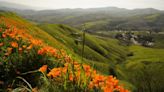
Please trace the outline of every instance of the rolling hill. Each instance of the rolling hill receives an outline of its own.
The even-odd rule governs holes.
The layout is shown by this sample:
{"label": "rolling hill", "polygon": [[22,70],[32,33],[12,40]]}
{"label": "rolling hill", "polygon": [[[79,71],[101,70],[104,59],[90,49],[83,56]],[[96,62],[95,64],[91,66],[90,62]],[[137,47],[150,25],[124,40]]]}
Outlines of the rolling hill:
{"label": "rolling hill", "polygon": [[[163,31],[163,24],[164,25],[162,21],[164,12],[154,9],[150,8],[144,9],[137,9],[131,10],[113,7],[107,7],[105,8],[100,8],[82,9],[67,9],[51,10],[47,10],[37,11],[30,14],[32,15],[23,15],[21,12],[20,14],[24,16],[24,17],[33,21],[38,22],[45,23],[43,22],[50,23],[54,23],[65,24],[73,26],[79,28],[81,28],[81,25],[85,23],[87,26],[87,28],[92,31],[107,30],[105,31],[118,29],[127,30],[157,30],[162,29],[162,30],[159,31]],[[136,29],[139,28],[141,29]]]}
{"label": "rolling hill", "polygon": [[[8,24],[17,28],[21,31],[24,31],[32,36],[44,40],[45,44],[53,47],[57,49],[62,49],[66,51],[73,59],[78,60],[81,64],[81,62],[92,66],[96,69],[98,73],[106,75],[110,74],[115,76],[120,79],[120,83],[123,83],[129,89],[135,92],[161,92],[163,89],[163,76],[163,62],[164,58],[161,56],[164,54],[163,47],[163,35],[155,34],[154,36],[157,43],[155,47],[158,48],[148,48],[140,46],[122,46],[118,40],[116,39],[99,35],[93,35],[86,33],[86,38],[84,53],[84,59],[85,60],[81,61],[82,43],[81,41],[82,37],[82,32],[79,30],[70,26],[63,24],[43,23],[39,23],[35,24],[32,22],[26,20],[19,16],[14,13],[4,11],[0,11],[0,21],[3,25],[3,23]],[[159,25],[163,25],[163,17],[161,13],[155,14],[140,15],[135,16],[131,16],[132,20],[128,18],[130,20],[122,21],[123,22],[117,21],[119,23],[126,24],[127,21],[133,21],[138,22],[140,18],[148,22],[153,23]],[[88,22],[89,28],[94,24],[97,25],[102,24],[107,22],[101,21],[96,22]],[[46,60],[49,62],[55,59],[53,58],[49,59],[45,58],[42,60]],[[39,65],[37,68],[41,67],[39,62],[35,61],[34,65]],[[54,63],[57,66],[65,66],[62,64]],[[39,53],[43,54],[42,50],[47,51],[44,47]],[[38,57],[33,60],[40,59],[39,55]],[[48,73],[52,68],[52,66],[49,68]],[[50,48],[48,51],[54,51]],[[24,66],[25,69],[30,66]],[[42,18],[39,15],[38,18]],[[5,28],[2,24],[2,28]],[[52,63],[48,64],[52,65]],[[69,60],[69,58],[66,59]],[[134,23],[129,23],[132,24]]]}
{"label": "rolling hill", "polygon": [[[77,32],[80,34],[80,31],[65,25],[46,24],[37,26],[22,18],[18,16],[14,13],[1,11],[0,14],[0,46],[0,51],[2,52],[0,55],[0,65],[1,81],[0,86],[1,84],[0,90],[3,91],[12,91],[10,90],[16,91],[20,90],[23,91],[27,90],[32,92],[34,90],[48,92],[62,91],[63,92],[72,91],[91,90],[89,91],[98,90],[104,91],[113,90],[119,90],[129,92],[121,86],[116,86],[120,83],[123,84],[117,80],[112,76],[107,76],[109,73],[108,69],[114,64],[121,62],[124,57],[121,56],[126,52],[121,48],[125,48],[123,46],[119,46],[116,40],[108,39],[109,43],[105,43],[104,39],[97,38],[86,33],[86,40],[85,53],[84,51],[85,56],[85,60],[81,61],[80,57],[81,47],[79,43],[79,49],[76,45],[73,38],[72,33]],[[92,66],[94,63],[94,68],[93,68],[85,64],[89,64]],[[101,87],[99,83],[104,81]],[[110,44],[111,41],[114,44]],[[108,47],[109,44],[112,47]],[[115,49],[116,47],[121,49]],[[98,69],[97,73],[95,69]],[[107,74],[105,75],[99,75],[101,74]],[[107,81],[109,81],[108,83],[104,83]],[[112,89],[110,87],[113,85]],[[99,43],[96,42],[99,41]]]}
{"label": "rolling hill", "polygon": [[[86,40],[85,45],[84,56],[87,60],[87,63],[95,64],[95,67],[99,68],[97,69],[102,69],[103,71],[105,70],[100,67],[105,66],[106,66],[106,74],[109,70],[108,68],[107,70],[107,66],[109,68],[108,64],[111,63],[116,63],[114,64],[124,61],[127,53],[125,50],[127,49],[123,46],[119,46],[118,41],[114,39],[99,38],[88,34],[86,34]],[[82,35],[80,31],[76,29],[71,28],[71,27],[59,24],[42,24],[38,26],[44,30],[56,39],[61,42],[66,46],[70,48],[74,52],[81,56],[82,46],[82,42],[78,42],[78,44],[75,43],[75,40],[79,38],[80,39],[82,39]]]}
{"label": "rolling hill", "polygon": [[164,64],[163,60],[164,60],[163,56],[164,50],[164,49],[146,48],[147,47],[137,46],[130,46],[129,49],[132,53],[133,51],[133,56],[129,57],[126,61],[125,67],[125,71],[128,77],[127,79],[131,81],[135,86],[136,87],[138,88],[137,91],[145,92],[150,91],[155,92],[159,92],[163,90],[163,88],[162,86],[164,82],[163,83],[164,75],[164,68],[162,67]]}
{"label": "rolling hill", "polygon": [[39,22],[44,23],[42,22],[51,23],[57,23],[70,25],[79,28],[81,28],[81,25],[85,23],[88,29],[89,30],[93,31],[91,32],[103,30],[107,31],[114,30],[134,30],[140,31],[144,30],[163,31],[164,27],[163,29],[163,15],[164,15],[163,11],[159,11],[154,9],[129,10],[116,8],[112,9],[112,8],[101,8],[99,9],[77,9],[73,10],[69,9],[61,10],[49,10],[39,11],[34,14],[25,16],[24,17],[33,21]]}
{"label": "rolling hill", "polygon": [[[65,25],[59,24],[43,24],[36,26],[33,24],[10,12],[7,12],[3,13],[2,11],[1,16],[7,17],[7,19],[1,19],[1,20],[18,27],[18,28],[27,30],[27,32],[34,36],[44,40],[47,44],[53,46],[57,48],[62,48],[69,52],[74,56],[79,59],[82,59],[80,58],[81,56],[82,44],[80,41],[77,45],[75,42],[75,40],[81,36],[81,32],[77,29]],[[110,63],[111,64],[115,64],[123,62],[125,60],[127,52],[126,53],[126,49],[124,46],[120,46],[118,40],[106,38],[102,38],[90,35],[91,34],[86,34],[86,40],[84,54],[85,59],[84,62],[95,66],[95,68],[96,68],[101,71],[101,73],[109,74]],[[106,69],[104,69],[100,68],[102,67]],[[78,34],[79,35],[74,35],[74,34]]]}
{"label": "rolling hill", "polygon": [[151,8],[141,9],[135,9],[131,10],[123,8],[111,7],[96,8],[80,9],[81,8],[73,9],[65,9],[47,10],[43,10],[37,11],[34,9],[23,7],[27,10],[19,10],[22,8],[18,7],[21,5],[15,5],[11,3],[9,4],[4,4],[7,2],[1,2],[2,6],[5,5],[4,7],[0,7],[0,10],[5,10],[17,12],[20,15],[25,18],[38,23],[51,23],[64,24],[75,27],[79,29],[81,29],[81,25],[85,23],[89,31],[90,30],[92,32],[96,31],[100,31],[121,30],[126,30],[141,31],[145,30],[154,31],[163,31],[164,28],[162,27],[164,26],[163,22],[164,18],[163,19],[164,13],[164,11]]}

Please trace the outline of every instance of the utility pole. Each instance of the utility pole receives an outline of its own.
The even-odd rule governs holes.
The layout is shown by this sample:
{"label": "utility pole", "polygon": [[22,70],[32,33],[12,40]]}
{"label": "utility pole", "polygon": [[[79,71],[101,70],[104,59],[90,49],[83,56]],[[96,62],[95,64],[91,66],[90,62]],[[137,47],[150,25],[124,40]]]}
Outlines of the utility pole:
{"label": "utility pole", "polygon": [[83,24],[82,35],[82,62],[84,58],[84,54],[85,42],[85,33],[86,31],[85,24]]}

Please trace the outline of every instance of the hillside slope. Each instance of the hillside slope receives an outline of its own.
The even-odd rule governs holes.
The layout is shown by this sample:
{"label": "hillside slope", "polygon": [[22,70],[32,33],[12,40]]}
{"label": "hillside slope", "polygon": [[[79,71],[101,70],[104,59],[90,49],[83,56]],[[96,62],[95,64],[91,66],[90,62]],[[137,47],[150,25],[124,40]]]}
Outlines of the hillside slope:
{"label": "hillside slope", "polygon": [[[55,39],[48,34],[42,30],[38,28],[38,27],[31,23],[26,20],[25,20],[22,18],[16,15],[15,13],[7,12],[1,11],[3,12],[0,12],[1,19],[0,19],[2,23],[5,22],[7,24],[15,26],[19,28],[20,29],[26,30],[28,33],[35,37],[37,37],[43,39],[45,41],[50,40],[46,43],[49,44],[53,46],[65,48],[64,45],[63,45]],[[59,44],[57,45],[53,44],[55,43]],[[38,35],[39,34],[41,35]],[[54,43],[51,43],[52,42]]]}
{"label": "hillside slope", "polygon": [[[114,65],[118,63],[122,63],[125,60],[127,52],[126,53],[126,48],[122,46],[120,46],[118,41],[114,39],[99,38],[95,36],[88,34],[87,33],[85,39],[85,43],[84,56],[86,60],[85,62],[88,63],[94,64],[97,69],[102,71],[108,74],[109,70],[108,68],[112,66],[107,66],[111,64],[113,64]],[[38,26],[44,30],[56,39],[61,42],[66,46],[70,48],[74,52],[81,56],[82,48],[82,41],[76,42],[77,39],[80,40],[82,39],[82,33],[78,30],[65,25],[57,24],[43,24]],[[102,69],[102,67],[104,68],[106,69]]]}
{"label": "hillside slope", "polygon": [[[61,48],[64,49],[69,52],[74,56],[79,59],[80,59],[81,55],[81,52],[82,46],[80,41],[77,46],[76,42],[75,44],[75,39],[81,37],[81,32],[78,30],[65,25],[47,24],[39,25],[40,28],[39,28],[33,24],[30,23],[18,16],[13,13],[9,12],[5,12],[4,14],[2,11],[1,16],[5,16],[7,18],[1,18],[1,22],[6,21],[7,24],[10,24],[16,26],[21,29],[26,30],[27,30],[28,33],[35,37],[42,39],[49,45],[53,46],[57,48]],[[110,68],[109,64],[113,64],[114,65],[125,60],[125,59],[127,52],[125,51],[126,49],[125,47],[121,46],[118,45],[118,41],[114,39],[104,39],[95,37],[88,34],[86,34],[86,44],[84,52],[85,53],[84,57],[87,59],[83,62],[85,62],[89,64],[96,66],[94,67],[96,68],[102,72],[102,73],[109,74],[109,68]],[[73,34],[77,34],[78,32],[78,36]],[[102,69],[103,66],[106,69]]]}
{"label": "hillside slope", "polygon": [[[24,90],[28,88],[31,90],[36,90],[50,92],[58,91],[64,92],[64,91],[68,92],[68,90],[71,92],[74,90],[76,92],[80,90],[86,91],[90,90],[95,91],[97,89],[89,89],[91,88],[99,86],[104,90],[104,87],[109,88],[103,83],[108,79],[107,83],[109,83],[110,87],[114,85],[114,89],[119,89],[125,92],[126,91],[122,87],[118,86],[118,80],[110,76],[107,77],[100,74],[104,74],[106,75],[110,74],[116,76],[119,80],[119,84],[125,84],[125,87],[133,91],[140,92],[163,92],[163,82],[164,78],[163,67],[163,62],[164,58],[161,56],[164,54],[163,47],[163,35],[154,35],[158,37],[154,40],[158,42],[157,47],[159,48],[150,48],[139,46],[125,46],[120,45],[118,40],[108,37],[104,37],[93,35],[86,33],[86,40],[84,52],[84,61],[81,61],[82,44],[81,40],[82,36],[82,32],[76,29],[66,25],[60,24],[41,24],[37,25],[29,22],[20,17],[13,13],[9,12],[0,12],[0,69],[3,71],[0,71],[0,86],[5,83],[5,87],[8,91],[14,88],[18,90]],[[20,76],[26,79],[31,85],[30,87],[26,81],[25,83],[17,79],[17,76]],[[18,85],[11,85],[16,78],[16,84],[25,85],[25,87],[20,87],[17,89]],[[38,78],[39,74],[35,71],[36,69],[38,73],[38,67],[43,74]],[[90,73],[95,75],[91,77],[87,77]],[[106,89],[106,92],[111,92],[111,89]],[[147,17],[153,20],[153,16]],[[87,80],[91,81],[88,85]],[[39,84],[39,88],[35,86]],[[35,87],[37,88],[31,88],[31,86]],[[85,64],[91,64],[89,66]],[[18,77],[19,79],[23,78]],[[78,38],[78,42],[76,42]],[[95,69],[99,71],[95,71]],[[48,74],[46,78],[46,74]]]}
{"label": "hillside slope", "polygon": [[38,92],[42,91],[47,92],[66,92],[89,91],[99,91],[110,92],[114,91],[125,92],[129,91],[125,89],[121,85],[120,87],[119,80],[112,76],[105,76],[100,74],[94,69],[88,65],[81,63],[80,60],[75,57],[77,59],[73,59],[74,56],[70,54],[74,54],[65,44],[58,41],[34,25],[12,13],[8,12],[0,12],[0,52],[1,50],[0,59],[0,70],[1,68],[0,75],[0,91],[23,91]]}
{"label": "hillside slope", "polygon": [[164,90],[163,86],[164,80],[164,56],[163,58],[164,53],[164,49],[150,48],[148,48],[140,46],[131,46],[130,45],[129,50],[134,54],[128,58],[127,59],[127,60],[124,67],[125,71],[124,72],[128,77],[127,79],[133,84],[134,84],[137,89],[136,91],[139,92],[162,92]]}

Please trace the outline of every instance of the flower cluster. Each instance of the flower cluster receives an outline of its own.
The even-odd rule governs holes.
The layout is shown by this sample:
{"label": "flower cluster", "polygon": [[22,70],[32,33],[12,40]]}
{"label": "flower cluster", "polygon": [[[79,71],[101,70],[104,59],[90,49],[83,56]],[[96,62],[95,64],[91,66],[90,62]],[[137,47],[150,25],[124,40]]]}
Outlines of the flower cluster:
{"label": "flower cluster", "polygon": [[46,46],[42,47],[42,48],[38,50],[38,54],[41,55],[47,54],[55,56],[57,56],[58,50],[49,46]]}
{"label": "flower cluster", "polygon": [[[53,78],[58,78],[56,77],[64,78],[62,77],[68,75],[68,80],[66,81],[71,81],[77,83],[76,85],[82,86],[83,85],[87,86],[87,89],[90,90],[94,89],[96,89],[94,88],[99,89],[105,92],[114,92],[112,91],[121,92],[130,92],[122,87],[124,86],[120,86],[118,85],[119,79],[118,81],[115,77],[111,76],[107,76],[101,75],[96,72],[96,70],[92,69],[89,65],[81,64],[77,63],[79,62],[75,62],[71,64],[70,63],[66,63],[64,67],[53,68],[47,75],[47,76]],[[80,81],[80,85],[79,83]]]}
{"label": "flower cluster", "polygon": [[[8,56],[13,53],[18,52],[19,52],[20,55],[23,51],[27,51],[31,49],[32,49],[33,46],[32,39],[28,42],[30,43],[27,43],[23,42],[23,38],[24,40],[26,36],[27,37],[28,35],[23,33],[23,31],[16,28],[17,27],[12,27],[9,25],[7,25],[3,26],[7,28],[0,29],[0,35],[1,39],[0,43],[0,47],[3,47],[0,49],[5,48],[7,49],[1,50],[2,51],[3,51],[5,56]],[[1,55],[3,55],[2,53]]]}

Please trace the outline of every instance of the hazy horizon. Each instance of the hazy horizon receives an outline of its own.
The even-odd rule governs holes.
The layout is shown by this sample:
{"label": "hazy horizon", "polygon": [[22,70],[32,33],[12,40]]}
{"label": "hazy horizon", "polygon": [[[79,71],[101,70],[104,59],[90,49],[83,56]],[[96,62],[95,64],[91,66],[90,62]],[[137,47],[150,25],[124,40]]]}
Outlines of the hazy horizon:
{"label": "hazy horizon", "polygon": [[70,0],[59,0],[61,1],[57,0],[0,0],[1,1],[3,1],[16,4],[24,5],[32,7],[37,7],[41,9],[39,10],[50,9],[58,9],[70,8],[72,9],[77,8],[81,8],[85,9],[88,8],[92,8],[109,7],[116,7],[121,8],[132,9],[149,8],[153,8],[161,10],[164,10],[164,1],[160,0],[109,0],[111,1],[107,0],[78,0],[74,1]]}

